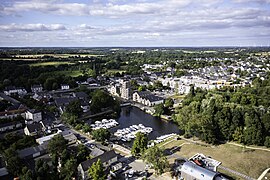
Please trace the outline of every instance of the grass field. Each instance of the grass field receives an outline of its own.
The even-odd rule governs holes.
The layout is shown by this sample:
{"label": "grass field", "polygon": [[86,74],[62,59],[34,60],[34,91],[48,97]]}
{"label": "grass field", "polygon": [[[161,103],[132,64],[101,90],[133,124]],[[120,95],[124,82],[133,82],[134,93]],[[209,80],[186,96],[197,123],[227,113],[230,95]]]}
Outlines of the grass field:
{"label": "grass field", "polygon": [[107,71],[109,72],[107,73],[118,73],[116,72],[122,73],[127,71],[123,70],[115,69],[111,69]]}
{"label": "grass field", "polygon": [[83,75],[83,73],[82,72],[78,70],[73,70],[75,71],[64,71],[54,72],[56,73],[62,75],[60,74],[73,77],[77,77],[81,75]]}
{"label": "grass field", "polygon": [[52,56],[56,58],[65,58],[78,56],[82,57],[86,57],[87,56],[91,57],[104,56],[102,55],[86,54],[40,54],[36,55],[17,55],[14,57],[19,58],[28,58],[26,57],[35,58],[40,58],[44,56]]}
{"label": "grass field", "polygon": [[[258,178],[262,172],[266,169],[270,167],[270,152],[259,150],[243,149],[245,148],[234,146],[235,145],[224,144],[217,146],[211,146],[207,147],[193,144],[184,144],[179,152],[177,152],[177,155],[187,158],[189,158],[197,153],[202,153],[205,155],[210,156],[215,159],[221,162],[223,166],[227,167],[242,173],[250,176],[254,178]],[[177,140],[179,141],[174,141],[168,144],[166,144],[166,148],[170,148],[176,146],[182,145],[186,141],[182,140]]]}
{"label": "grass field", "polygon": [[49,66],[49,65],[53,66],[57,66],[65,64],[70,64],[70,65],[75,63],[67,62],[61,62],[57,61],[53,61],[51,62],[44,62],[29,64],[31,66]]}

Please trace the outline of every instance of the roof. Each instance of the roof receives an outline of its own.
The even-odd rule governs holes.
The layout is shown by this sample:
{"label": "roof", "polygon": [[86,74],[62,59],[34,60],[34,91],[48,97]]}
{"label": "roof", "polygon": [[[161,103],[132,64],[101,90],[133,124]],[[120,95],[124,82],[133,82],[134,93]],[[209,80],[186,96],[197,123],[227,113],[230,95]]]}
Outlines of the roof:
{"label": "roof", "polygon": [[75,97],[82,98],[88,98],[89,96],[84,92],[76,92],[74,93]]}
{"label": "roof", "polygon": [[41,131],[42,129],[42,125],[40,123],[36,123],[34,124],[27,124],[26,127],[29,131],[29,133],[36,132],[37,131]]}
{"label": "roof", "polygon": [[152,92],[146,91],[140,91],[142,92],[137,92],[141,98],[145,98],[145,99],[150,101],[151,102],[160,101],[164,99],[160,97],[153,94],[150,93]]}
{"label": "roof", "polygon": [[42,88],[42,85],[40,84],[38,85],[32,85],[31,88]]}
{"label": "roof", "polygon": [[27,111],[33,114],[36,113],[40,113],[41,111],[34,109],[28,109]]}
{"label": "roof", "polygon": [[47,149],[47,144],[43,144],[38,146],[32,147],[30,147],[17,151],[18,152],[18,156],[21,158],[24,158],[30,155],[32,155],[39,152],[44,151],[48,150]]}
{"label": "roof", "polygon": [[0,125],[0,128],[11,126],[18,124],[23,124],[20,122],[9,122],[5,123],[1,123]]}
{"label": "roof", "polygon": [[181,170],[182,174],[183,172],[197,179],[204,180],[213,180],[218,174],[218,173],[207,169],[199,166],[193,163],[189,162],[185,162],[182,167]]}
{"label": "roof", "polygon": [[97,161],[99,158],[102,163],[103,163],[108,161],[114,158],[115,157],[117,157],[117,155],[114,150],[112,150],[107,152],[106,152],[101,155],[91,159],[85,161],[81,163],[81,165],[84,171],[86,171],[90,168],[88,167],[91,167],[93,163]]}
{"label": "roof", "polygon": [[100,156],[101,155],[105,152],[101,150],[100,149],[95,147],[91,152],[90,155],[94,157]]}
{"label": "roof", "polygon": [[68,104],[73,101],[79,99],[76,97],[64,97],[62,98],[55,98],[55,102],[57,106],[67,105]]}

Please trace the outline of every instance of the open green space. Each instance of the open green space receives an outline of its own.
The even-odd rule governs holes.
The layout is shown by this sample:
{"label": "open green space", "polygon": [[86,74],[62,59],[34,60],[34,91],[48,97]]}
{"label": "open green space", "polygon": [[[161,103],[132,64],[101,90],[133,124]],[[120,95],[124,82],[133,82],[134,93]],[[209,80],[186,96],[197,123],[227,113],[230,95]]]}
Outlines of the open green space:
{"label": "open green space", "polygon": [[75,63],[67,62],[53,61],[51,62],[43,62],[30,64],[30,66],[50,66],[48,65],[53,66],[57,66],[65,64],[70,64],[70,65]]}
{"label": "open green space", "polygon": [[102,55],[86,54],[44,54],[32,55],[28,54],[30,55],[17,55],[14,57],[19,58],[40,58],[44,56],[52,56],[56,58],[65,58],[78,56],[83,57],[87,57],[85,56],[91,57],[104,56]]}
{"label": "open green space", "polygon": [[[181,140],[177,140],[167,144],[165,148],[169,148],[180,145],[182,146],[180,151],[176,153],[178,155],[182,157],[188,158],[192,157],[195,153],[201,153],[205,155],[222,162],[222,165],[226,167],[255,178],[258,178],[264,170],[270,167],[270,152],[261,150],[254,150],[240,147],[228,144],[224,144],[216,146],[209,146],[207,147],[190,143],[186,141]],[[224,170],[223,172],[227,174]]]}
{"label": "open green space", "polygon": [[71,70],[73,71],[69,70],[70,71],[63,71],[53,72],[60,75],[70,76],[73,77],[77,77],[83,75],[83,73],[79,70]]}

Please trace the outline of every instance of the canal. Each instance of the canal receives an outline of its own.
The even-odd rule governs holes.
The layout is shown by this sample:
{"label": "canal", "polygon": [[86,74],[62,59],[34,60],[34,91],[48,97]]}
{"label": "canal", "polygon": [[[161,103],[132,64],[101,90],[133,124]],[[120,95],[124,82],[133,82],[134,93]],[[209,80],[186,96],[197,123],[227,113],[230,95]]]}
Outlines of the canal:
{"label": "canal", "polygon": [[123,107],[121,113],[120,117],[117,120],[119,124],[120,125],[116,127],[109,130],[113,133],[118,129],[121,129],[126,128],[134,124],[139,125],[137,124],[142,124],[147,127],[152,127],[153,131],[148,135],[148,139],[152,140],[159,136],[172,133],[177,133],[177,134],[181,132],[176,124],[174,123],[159,119],[151,115],[146,113],[140,109],[139,108],[130,106],[131,107]]}

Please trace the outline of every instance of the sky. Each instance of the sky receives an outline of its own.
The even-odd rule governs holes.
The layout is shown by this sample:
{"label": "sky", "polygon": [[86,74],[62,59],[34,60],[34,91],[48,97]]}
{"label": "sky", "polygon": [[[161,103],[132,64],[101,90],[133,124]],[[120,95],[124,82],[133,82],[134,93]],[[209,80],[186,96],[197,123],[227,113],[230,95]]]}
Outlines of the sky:
{"label": "sky", "polygon": [[41,47],[119,47],[176,46],[180,47],[217,46],[270,46],[270,0],[75,0],[0,0],[0,47],[14,46]]}

